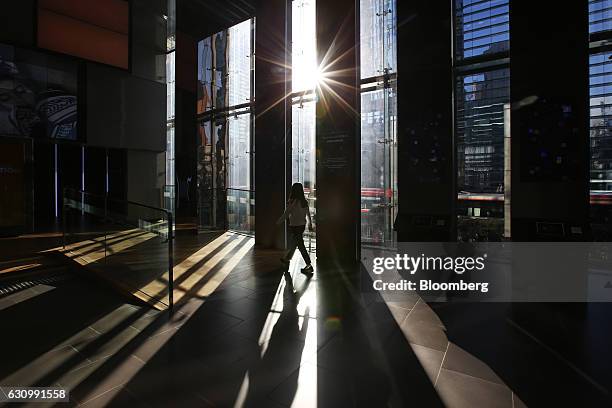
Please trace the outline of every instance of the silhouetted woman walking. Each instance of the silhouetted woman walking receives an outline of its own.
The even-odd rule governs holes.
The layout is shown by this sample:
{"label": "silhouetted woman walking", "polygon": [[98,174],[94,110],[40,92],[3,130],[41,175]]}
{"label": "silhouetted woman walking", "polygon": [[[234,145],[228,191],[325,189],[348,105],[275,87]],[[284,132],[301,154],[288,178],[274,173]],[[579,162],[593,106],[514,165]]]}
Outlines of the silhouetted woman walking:
{"label": "silhouetted woman walking", "polygon": [[309,231],[312,231],[312,220],[307,201],[304,195],[303,187],[301,183],[294,183],[291,188],[290,194],[286,210],[276,223],[281,224],[285,219],[289,219],[290,241],[287,254],[280,260],[283,264],[288,265],[295,251],[297,246],[307,266],[300,271],[306,274],[313,273],[313,268],[311,264],[311,260],[305,246],[303,239],[303,235],[306,225],[306,218],[308,222]]}

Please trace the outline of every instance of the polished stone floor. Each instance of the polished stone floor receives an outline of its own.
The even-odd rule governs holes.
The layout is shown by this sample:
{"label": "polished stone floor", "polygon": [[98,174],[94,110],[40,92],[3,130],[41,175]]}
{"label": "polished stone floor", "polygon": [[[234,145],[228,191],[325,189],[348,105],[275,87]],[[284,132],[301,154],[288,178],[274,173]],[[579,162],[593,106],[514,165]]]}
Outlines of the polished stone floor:
{"label": "polished stone floor", "polygon": [[[232,233],[217,236],[186,239],[176,261],[186,267],[180,280],[192,283],[171,315],[120,294],[104,281],[76,269],[66,270],[61,279],[35,280],[0,297],[0,320],[3,324],[0,386],[62,386],[70,389],[72,405],[134,407],[384,407],[433,407],[610,406],[611,375],[612,309],[605,304],[586,305],[426,304],[416,295],[388,302],[370,289],[367,275],[361,269],[317,268],[312,277],[299,272],[302,262],[297,253],[287,271],[278,264],[279,252],[254,249],[250,238],[236,238]],[[18,259],[2,260],[8,268],[18,264]]]}

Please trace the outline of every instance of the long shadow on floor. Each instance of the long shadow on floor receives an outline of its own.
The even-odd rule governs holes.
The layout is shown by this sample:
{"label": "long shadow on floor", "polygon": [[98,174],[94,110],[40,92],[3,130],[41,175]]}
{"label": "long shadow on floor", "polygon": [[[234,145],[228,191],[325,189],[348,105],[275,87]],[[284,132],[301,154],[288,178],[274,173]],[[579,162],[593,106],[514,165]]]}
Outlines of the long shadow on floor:
{"label": "long shadow on floor", "polygon": [[[2,332],[3,356],[0,366],[0,379],[6,379],[31,364],[44,354],[57,349],[56,356],[37,368],[37,373],[23,372],[23,381],[32,381],[35,373],[41,377],[36,383],[43,387],[54,384],[53,380],[47,377],[60,363],[62,357],[73,362],[77,366],[87,361],[87,357],[70,347],[81,342],[86,342],[98,335],[90,326],[125,303],[121,297],[102,287],[96,281],[76,277],[54,284],[55,287],[41,285],[27,290],[32,296],[0,311],[0,320],[3,326]],[[26,291],[10,295],[16,298],[27,295]],[[12,384],[22,386],[27,384]]]}
{"label": "long shadow on floor", "polygon": [[[308,288],[311,280],[307,279],[298,291],[295,291],[291,275],[286,271],[283,276],[285,280],[285,284],[283,292],[283,308],[274,326],[265,348],[264,353],[260,360],[256,360],[248,370],[248,392],[244,400],[243,407],[255,407],[265,405],[269,391],[283,382],[289,394],[295,396],[298,386],[298,376],[292,376],[287,380],[289,375],[299,368],[307,338],[308,328],[311,321],[309,308],[307,308],[303,316],[299,315],[297,308],[301,297]],[[285,352],[287,339],[293,339],[295,346],[290,353]]]}
{"label": "long shadow on floor", "polygon": [[[281,280],[288,281],[282,270],[266,264],[255,264],[248,270],[242,270],[243,278],[231,277],[232,284],[224,285],[204,303],[192,302],[184,306],[195,310],[186,322],[176,331],[147,340],[153,351],[133,351],[147,363],[123,387],[138,400],[153,406],[181,405],[190,406],[209,404],[216,406],[231,406],[242,401],[244,406],[284,406],[293,403],[307,407],[307,401],[295,400],[303,397],[318,407],[359,406],[442,406],[439,397],[390,313],[382,301],[366,306],[360,299],[360,290],[333,270],[321,274],[306,287],[301,287],[296,294],[291,284],[286,284],[284,290],[279,290]],[[320,294],[315,310],[310,309],[300,315],[296,310],[300,290],[313,290],[313,285]],[[317,352],[310,356],[305,338],[312,325],[317,329]],[[271,311],[271,305],[279,293],[283,298],[283,309]],[[300,394],[300,387],[312,387],[310,395]],[[278,318],[271,326],[275,313]]]}

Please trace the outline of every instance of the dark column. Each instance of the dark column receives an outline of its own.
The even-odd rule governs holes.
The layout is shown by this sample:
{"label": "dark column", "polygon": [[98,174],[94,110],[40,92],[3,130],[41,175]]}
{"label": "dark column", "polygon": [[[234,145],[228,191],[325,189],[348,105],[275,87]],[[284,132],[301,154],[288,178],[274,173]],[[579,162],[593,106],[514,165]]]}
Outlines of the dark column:
{"label": "dark column", "polygon": [[[197,40],[190,35],[181,31],[181,20],[177,20],[176,52],[175,125],[175,171],[177,182],[177,204],[176,215],[178,219],[195,221],[197,216],[197,139],[196,116]],[[179,11],[182,6],[179,2]]]}
{"label": "dark column", "polygon": [[399,212],[397,225],[399,241],[454,241],[456,237],[455,228],[455,209],[456,195],[454,191],[455,178],[453,170],[453,120],[452,105],[453,95],[451,45],[452,41],[451,6],[448,2],[418,0],[398,3],[398,190]]}
{"label": "dark column", "polygon": [[287,105],[285,97],[291,85],[287,80],[289,74],[283,66],[289,64],[288,49],[286,42],[288,32],[287,21],[288,0],[259,0],[256,7],[255,72],[256,78],[255,85],[255,182],[256,198],[255,215],[256,231],[255,235],[256,245],[267,248],[284,248],[285,242],[284,228],[276,225],[276,221],[284,210],[285,196],[285,162],[286,158],[285,139],[291,130],[285,114]]}
{"label": "dark column", "polygon": [[588,18],[586,2],[566,2],[559,6],[524,0],[513,0],[510,8],[511,68],[511,96],[512,100],[511,123],[512,147],[512,238],[516,241],[556,241],[563,240],[578,241],[588,239],[589,172],[588,91]]}
{"label": "dark column", "polygon": [[317,253],[318,261],[324,264],[352,264],[358,259],[359,193],[359,162],[360,130],[359,102],[357,96],[359,72],[358,68],[358,14],[355,0],[317,1],[317,42],[319,65],[329,79],[323,79],[318,92],[318,99],[316,111],[317,153]]}

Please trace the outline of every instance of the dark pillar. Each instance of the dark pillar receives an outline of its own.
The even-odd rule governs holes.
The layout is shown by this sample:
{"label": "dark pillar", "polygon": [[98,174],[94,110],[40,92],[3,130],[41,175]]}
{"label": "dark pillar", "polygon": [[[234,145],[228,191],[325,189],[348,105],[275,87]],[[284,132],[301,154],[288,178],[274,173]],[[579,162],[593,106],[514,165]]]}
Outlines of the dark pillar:
{"label": "dark pillar", "polygon": [[399,212],[397,225],[398,241],[454,241],[456,237],[455,228],[455,211],[456,195],[454,191],[455,177],[453,170],[453,121],[452,102],[453,98],[451,45],[452,41],[451,6],[448,2],[420,0],[407,2],[398,1],[398,138],[398,190]]}
{"label": "dark pillar", "polygon": [[286,42],[288,31],[287,20],[288,0],[258,0],[256,9],[255,70],[256,75],[255,90],[255,184],[256,195],[255,218],[256,227],[255,240],[257,246],[268,248],[285,248],[285,236],[284,229],[275,223],[285,209],[285,164],[286,159],[285,140],[290,131],[290,126],[285,115],[287,104],[286,96],[291,84],[287,81],[289,74],[283,66],[289,65],[288,48]]}
{"label": "dark pillar", "polygon": [[[181,31],[181,20],[177,20],[176,48],[175,129],[175,170],[177,186],[176,197],[177,204],[176,213],[177,220],[196,222],[197,214],[197,152],[196,106],[197,56],[197,39],[186,33]],[[179,9],[183,6],[181,2]]]}
{"label": "dark pillar", "polygon": [[511,96],[512,100],[511,121],[512,147],[512,238],[516,241],[573,241],[588,240],[589,172],[588,89],[588,17],[587,4],[583,2],[565,2],[562,7],[525,0],[513,0],[510,9]]}
{"label": "dark pillar", "polygon": [[319,64],[330,80],[323,79],[318,95],[316,112],[317,152],[317,253],[318,261],[324,264],[352,264],[358,259],[359,193],[359,149],[360,130],[359,103],[356,90],[359,89],[358,54],[358,14],[355,0],[317,1],[317,43]]}

